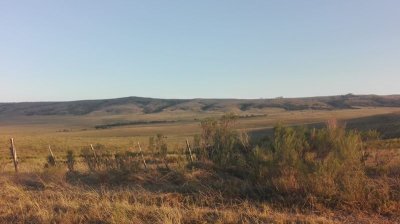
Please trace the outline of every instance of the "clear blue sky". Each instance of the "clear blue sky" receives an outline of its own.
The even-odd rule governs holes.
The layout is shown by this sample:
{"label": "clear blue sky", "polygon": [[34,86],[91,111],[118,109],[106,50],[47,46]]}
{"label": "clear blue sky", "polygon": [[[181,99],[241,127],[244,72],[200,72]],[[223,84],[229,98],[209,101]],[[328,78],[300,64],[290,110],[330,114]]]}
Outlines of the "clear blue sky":
{"label": "clear blue sky", "polygon": [[213,0],[190,1],[186,0],[141,1],[125,0],[70,0],[66,1],[50,0],[0,0],[0,101],[39,101],[111,98],[129,96],[138,96],[168,98],[264,98],[282,96],[288,97],[343,94],[349,93],[362,94],[400,94],[400,1],[370,0],[352,0],[332,1],[310,0],[261,0],[257,1]]}

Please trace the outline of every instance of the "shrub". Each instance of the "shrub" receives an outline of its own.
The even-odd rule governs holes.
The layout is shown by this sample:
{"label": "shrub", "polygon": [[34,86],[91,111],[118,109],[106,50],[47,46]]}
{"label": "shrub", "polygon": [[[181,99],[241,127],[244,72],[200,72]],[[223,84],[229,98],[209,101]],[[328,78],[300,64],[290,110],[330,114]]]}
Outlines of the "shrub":
{"label": "shrub", "polygon": [[112,172],[125,174],[129,173],[133,173],[139,170],[140,166],[140,162],[136,153],[129,152],[119,153],[113,154],[105,150],[97,150],[94,152],[86,148],[82,150],[82,154],[83,160],[86,164],[90,172],[104,172],[102,171],[108,172],[112,171]]}
{"label": "shrub", "polygon": [[206,119],[201,122],[202,131],[201,138],[198,144],[200,145],[196,151],[196,156],[201,160],[210,160],[222,167],[227,166],[246,165],[246,160],[245,155],[251,151],[249,145],[247,135],[239,132],[234,129],[237,117],[231,113],[218,119]]}
{"label": "shrub", "polygon": [[269,147],[265,148],[257,148],[253,150],[253,159],[251,164],[258,182],[263,183],[270,189],[281,195],[290,195],[294,193],[304,198],[311,196],[318,199],[325,204],[332,205],[345,204],[355,206],[361,206],[365,204],[368,190],[368,181],[365,172],[365,168],[362,161],[363,153],[363,145],[361,136],[358,132],[352,131],[346,131],[345,128],[334,122],[329,122],[326,127],[318,130],[313,129],[286,127],[279,125],[274,128],[274,135]]}
{"label": "shrub", "polygon": [[306,139],[306,133],[305,129],[301,128],[294,129],[294,128],[279,125],[274,128],[274,135],[272,143],[271,142],[272,159],[269,165],[269,174],[271,177],[272,183],[277,190],[281,191],[294,190],[298,190],[301,184],[300,182],[304,176],[309,170],[305,154],[309,149],[309,144]]}
{"label": "shrub", "polygon": [[360,134],[354,131],[346,132],[343,127],[328,126],[326,128],[319,130],[311,141],[313,148],[318,157],[313,161],[315,168],[309,177],[310,184],[309,187],[311,191],[327,199],[333,196],[346,203],[355,202],[361,202],[364,198],[366,191],[366,181],[365,168],[362,163],[363,151],[362,142]]}
{"label": "shrub", "polygon": [[68,150],[67,153],[67,158],[66,162],[68,169],[70,172],[74,172],[75,169],[74,168],[75,164],[76,160],[75,162],[75,157],[73,152],[72,150]]}
{"label": "shrub", "polygon": [[140,163],[138,159],[137,160],[137,155],[134,153],[128,152],[124,152],[126,153],[119,153],[115,154],[115,166],[113,169],[118,172],[127,173],[132,173],[137,172],[140,168]]}
{"label": "shrub", "polygon": [[108,170],[112,169],[115,165],[113,160],[114,160],[112,153],[109,152],[101,147],[99,147],[100,149],[93,147],[94,149],[92,150],[88,147],[83,149],[82,148],[81,155],[83,158],[84,164],[85,162],[88,167],[88,169],[92,172],[103,170]]}
{"label": "shrub", "polygon": [[155,138],[154,139],[154,149],[156,153],[155,156],[162,161],[165,165],[168,170],[169,168],[167,158],[168,151],[168,147],[166,142],[165,140],[167,137],[161,134],[157,134]]}

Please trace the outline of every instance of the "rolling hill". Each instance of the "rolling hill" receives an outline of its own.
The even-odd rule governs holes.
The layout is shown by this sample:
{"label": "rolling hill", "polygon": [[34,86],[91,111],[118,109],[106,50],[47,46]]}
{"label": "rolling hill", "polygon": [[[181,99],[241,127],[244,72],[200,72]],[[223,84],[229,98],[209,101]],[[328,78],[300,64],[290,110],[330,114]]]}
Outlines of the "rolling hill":
{"label": "rolling hill", "polygon": [[350,94],[346,95],[317,97],[299,98],[285,98],[263,99],[161,99],[153,98],[133,97],[99,100],[89,100],[62,102],[33,102],[11,103],[0,103],[0,115],[21,115],[25,116],[38,115],[86,115],[94,113],[109,114],[119,114],[142,113],[146,114],[157,113],[164,111],[191,111],[198,112],[217,111],[224,112],[249,111],[254,109],[277,108],[281,108],[287,110],[304,110],[308,109],[323,110],[346,109],[361,107],[400,107],[400,95],[390,95],[386,96],[370,95],[355,95]]}

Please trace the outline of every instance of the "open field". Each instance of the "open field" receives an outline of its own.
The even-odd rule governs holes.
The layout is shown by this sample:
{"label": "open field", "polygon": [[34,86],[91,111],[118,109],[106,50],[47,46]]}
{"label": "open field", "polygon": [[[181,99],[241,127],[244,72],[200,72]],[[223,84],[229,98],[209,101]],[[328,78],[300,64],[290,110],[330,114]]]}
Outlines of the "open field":
{"label": "open field", "polygon": [[[8,148],[8,139],[12,137],[16,139],[20,151],[42,155],[47,153],[48,145],[52,145],[55,151],[64,154],[68,150],[78,150],[90,144],[102,144],[114,150],[124,150],[132,147],[135,142],[140,141],[146,150],[149,137],[160,133],[168,137],[169,148],[178,149],[184,147],[186,138],[192,139],[194,135],[199,134],[201,129],[200,120],[210,117],[221,117],[223,112],[196,113],[192,112],[164,112],[155,114],[109,115],[55,116],[32,116],[0,117],[0,145],[3,150]],[[400,108],[369,108],[334,110],[311,110],[287,111],[277,108],[239,113],[240,118],[237,122],[238,129],[257,135],[263,135],[275,125],[280,122],[289,125],[320,123],[330,119],[346,120],[377,115],[383,115],[397,112],[400,113]],[[96,129],[95,125],[131,121],[161,121],[159,120],[174,121],[170,123],[130,125],[113,127],[106,129]]]}
{"label": "open field", "polygon": [[[235,130],[249,133],[252,147],[265,138],[271,138],[274,126],[279,123],[291,126],[308,126],[322,127],[327,120],[335,119],[345,122],[349,128],[363,130],[373,129],[382,130],[384,139],[369,140],[362,144],[367,155],[362,172],[367,176],[363,180],[373,194],[350,199],[342,195],[355,191],[365,191],[358,185],[339,194],[326,195],[319,190],[319,186],[308,182],[316,178],[328,178],[312,171],[294,170],[289,172],[304,172],[305,180],[297,176],[297,184],[293,184],[290,173],[278,177],[266,168],[254,167],[253,157],[245,159],[247,165],[220,165],[211,159],[201,162],[199,154],[193,153],[197,162],[192,163],[187,159],[186,139],[195,146],[194,136],[203,133],[200,121],[210,117],[218,118],[226,113],[222,111],[165,111],[156,113],[110,114],[94,113],[82,115],[30,115],[0,116],[0,223],[7,223],[391,223],[400,222],[400,204],[395,201],[400,198],[400,147],[398,119],[400,115],[400,107],[361,107],[357,109],[314,110],[287,110],[280,108],[253,109],[236,113],[238,117],[235,123]],[[160,153],[149,150],[149,137],[164,134],[168,151],[164,158]],[[14,174],[12,161],[9,156],[9,140],[12,136],[15,140],[19,161],[19,174]],[[91,169],[89,164],[94,158],[85,156],[84,151],[89,149],[92,143],[98,155],[113,164],[101,163]],[[126,151],[133,153],[134,159],[123,162],[132,165],[128,171],[121,171],[116,155],[127,155]],[[70,149],[75,155],[75,171],[67,170],[67,153]],[[57,165],[43,168],[48,162],[49,144],[56,157]],[[148,168],[144,168],[138,152],[137,142],[141,143]],[[269,157],[268,153],[257,158],[266,166]],[[270,175],[279,182],[267,181]],[[96,128],[99,124],[107,127]],[[164,165],[167,160],[168,168]]]}

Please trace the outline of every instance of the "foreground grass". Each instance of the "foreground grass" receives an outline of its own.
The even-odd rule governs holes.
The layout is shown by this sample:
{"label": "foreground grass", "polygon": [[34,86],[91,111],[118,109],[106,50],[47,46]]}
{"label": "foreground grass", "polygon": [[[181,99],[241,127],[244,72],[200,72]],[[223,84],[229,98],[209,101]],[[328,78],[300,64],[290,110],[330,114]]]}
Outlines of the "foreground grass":
{"label": "foreground grass", "polygon": [[[122,184],[116,186],[110,185],[105,176],[81,176],[72,174],[66,175],[65,170],[56,168],[37,173],[3,174],[0,178],[0,205],[0,223],[7,223],[339,223],[343,222],[352,223],[389,223],[395,220],[376,215],[370,215],[360,212],[348,213],[328,210],[320,211],[302,211],[298,208],[283,208],[269,202],[263,202],[237,197],[226,197],[226,192],[221,192],[203,184],[206,179],[215,178],[214,174],[201,170],[197,170],[186,174],[171,172],[150,171],[132,176]],[[232,184],[234,178],[218,184]]]}

